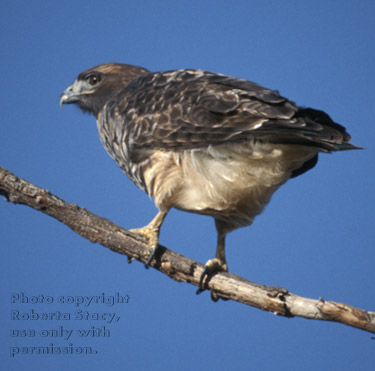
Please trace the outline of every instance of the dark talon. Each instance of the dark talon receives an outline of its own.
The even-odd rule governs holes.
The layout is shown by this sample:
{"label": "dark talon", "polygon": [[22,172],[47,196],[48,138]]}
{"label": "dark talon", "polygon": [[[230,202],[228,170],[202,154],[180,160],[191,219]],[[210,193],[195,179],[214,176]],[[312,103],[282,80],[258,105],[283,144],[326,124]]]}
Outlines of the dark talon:
{"label": "dark talon", "polygon": [[211,299],[214,302],[218,302],[220,297],[213,289],[210,293]]}
{"label": "dark talon", "polygon": [[200,277],[199,285],[199,289],[197,291],[197,295],[204,291],[205,291],[204,280],[205,276],[208,276],[209,274],[209,270],[210,270],[208,266],[205,266],[203,271]]}
{"label": "dark talon", "polygon": [[133,257],[129,257],[128,255],[127,260],[128,258],[128,264],[131,264],[133,262],[134,258]]}
{"label": "dark talon", "polygon": [[204,277],[208,276],[208,267],[204,267],[203,271],[199,280],[199,285],[200,293],[202,292],[207,288],[205,288],[203,283],[204,279]]}
{"label": "dark talon", "polygon": [[150,250],[150,254],[146,263],[145,266],[146,269],[149,269],[149,267],[155,255],[156,250],[155,248],[151,248]]}
{"label": "dark talon", "polygon": [[202,293],[204,290],[205,292],[205,290],[199,287],[196,292],[196,295],[198,295]]}
{"label": "dark talon", "polygon": [[226,298],[225,298],[219,295],[216,291],[212,290],[210,294],[211,294],[211,300],[215,302],[218,302],[220,299],[224,301],[228,301],[230,299]]}
{"label": "dark talon", "polygon": [[[198,295],[207,289],[208,282],[210,281],[211,277],[212,277],[216,274],[223,271],[227,273],[227,267],[225,261],[224,263],[218,260],[218,258],[215,258],[215,259],[208,261],[204,267],[204,268],[200,277],[199,286],[198,290],[196,292],[197,296]],[[216,302],[220,299],[227,300],[229,299],[223,298],[219,295],[213,290],[211,290],[211,299],[215,302]]]}

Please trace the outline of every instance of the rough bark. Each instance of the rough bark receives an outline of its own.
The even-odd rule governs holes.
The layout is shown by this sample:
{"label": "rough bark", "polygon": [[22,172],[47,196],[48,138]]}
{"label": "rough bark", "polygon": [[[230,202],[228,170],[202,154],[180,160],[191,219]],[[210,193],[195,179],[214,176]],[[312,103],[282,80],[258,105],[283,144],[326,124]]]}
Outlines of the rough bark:
{"label": "rough bark", "polygon": [[[115,252],[127,255],[130,260],[136,259],[144,263],[147,261],[148,253],[146,240],[141,237],[137,236],[106,219],[97,216],[89,211],[74,204],[68,203],[48,191],[38,187],[0,167],[0,194],[4,195],[7,201],[17,204],[24,204],[49,215],[60,221],[85,238],[94,243],[99,243]],[[269,286],[253,283],[233,274],[223,272],[217,274],[210,278],[206,284],[207,288],[215,293],[214,297],[218,297],[228,300],[234,300],[281,316],[290,317],[296,316],[311,319],[333,321],[374,333],[375,333],[375,312],[359,309],[346,304],[321,299],[316,300],[295,295],[283,288]],[[200,277],[203,270],[203,265],[168,249],[160,245],[151,266],[179,282],[185,282],[198,286]]]}

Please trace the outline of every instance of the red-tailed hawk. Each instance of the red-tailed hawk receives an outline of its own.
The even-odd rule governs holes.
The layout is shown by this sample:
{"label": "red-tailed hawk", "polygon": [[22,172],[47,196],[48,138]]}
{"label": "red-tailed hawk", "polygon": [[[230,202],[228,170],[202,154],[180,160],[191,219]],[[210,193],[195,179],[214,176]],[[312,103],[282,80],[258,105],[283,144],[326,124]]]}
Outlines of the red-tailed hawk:
{"label": "red-tailed hawk", "polygon": [[255,217],[260,214],[274,192],[289,179],[302,174],[316,165],[319,153],[359,148],[349,143],[350,137],[343,126],[336,123],[324,112],[308,108],[302,108],[273,91],[251,82],[220,74],[188,69],[153,73],[141,67],[123,64],[109,63],[91,68],[79,75],[72,86],[68,87],[60,97],[60,104],[77,104],[82,110],[95,114],[101,141],[109,154],[136,185],[152,197],[159,211],[148,226],[133,231],[148,238],[150,255],[146,267],[151,263],[157,249],[160,228],[165,217],[171,208],[212,216],[215,220],[218,238],[216,256],[207,262],[199,284],[203,290],[205,278],[220,270],[227,271],[225,252],[225,234],[238,228],[250,225]]}

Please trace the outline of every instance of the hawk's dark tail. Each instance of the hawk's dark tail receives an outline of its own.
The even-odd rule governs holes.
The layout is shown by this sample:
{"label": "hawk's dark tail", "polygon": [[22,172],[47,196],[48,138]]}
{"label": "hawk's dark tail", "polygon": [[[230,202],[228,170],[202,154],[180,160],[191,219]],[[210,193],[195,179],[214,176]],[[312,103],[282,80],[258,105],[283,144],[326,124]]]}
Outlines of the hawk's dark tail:
{"label": "hawk's dark tail", "polygon": [[[315,142],[318,147],[320,146],[329,151],[334,151],[356,149],[361,149],[363,148],[349,143],[351,136],[346,131],[345,127],[333,121],[329,115],[322,111],[310,108],[303,108],[296,111],[295,117],[303,119],[307,125],[307,130],[305,135],[310,136],[312,141]],[[318,124],[319,130],[314,130],[310,133],[307,132],[310,125],[314,128]]]}

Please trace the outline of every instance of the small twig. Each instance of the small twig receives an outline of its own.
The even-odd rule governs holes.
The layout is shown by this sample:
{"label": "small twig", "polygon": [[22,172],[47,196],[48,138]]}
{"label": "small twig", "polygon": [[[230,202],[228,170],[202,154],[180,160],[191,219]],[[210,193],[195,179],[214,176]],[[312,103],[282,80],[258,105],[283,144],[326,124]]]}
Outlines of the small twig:
{"label": "small twig", "polygon": [[[47,191],[19,178],[5,169],[0,167],[0,194],[4,195],[7,200],[16,204],[24,204],[49,215],[57,219],[91,242],[98,243],[118,253],[127,255],[130,260],[135,259],[145,263],[148,256],[147,244],[145,240],[118,226],[107,219],[99,217],[87,210],[66,202]],[[309,299],[295,295],[282,288],[262,285],[250,282],[238,276],[228,273],[218,273],[207,281],[207,288],[214,291],[221,298],[234,300],[281,316],[290,317],[298,316],[303,318],[333,321],[338,322],[370,332],[375,333],[375,312],[366,311],[344,304],[331,301]],[[203,265],[161,246],[157,251],[156,258],[151,262],[151,266],[179,282],[188,282],[198,287]]]}

